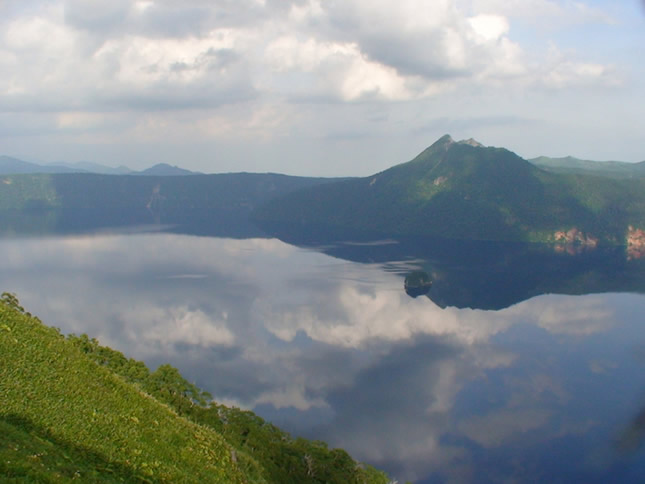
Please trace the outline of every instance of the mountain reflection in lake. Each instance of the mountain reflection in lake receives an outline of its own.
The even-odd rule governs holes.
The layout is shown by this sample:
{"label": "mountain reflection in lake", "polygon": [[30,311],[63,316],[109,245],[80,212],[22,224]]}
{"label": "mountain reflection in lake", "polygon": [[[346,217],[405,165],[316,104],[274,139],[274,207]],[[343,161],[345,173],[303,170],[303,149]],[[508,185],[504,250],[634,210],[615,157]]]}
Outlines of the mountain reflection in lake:
{"label": "mountain reflection in lake", "polygon": [[[430,299],[440,283],[434,284],[427,297],[410,298],[403,290],[403,277],[412,270],[433,265],[427,261],[392,259],[357,263],[292,246],[274,239],[237,240],[157,233],[0,240],[0,289],[15,292],[27,309],[64,332],[86,333],[154,367],[167,361],[222,402],[250,408],[292,432],[346,448],[352,455],[389,471],[396,479],[423,482],[550,481],[571,482],[638,481],[645,471],[645,459],[641,447],[641,411],[645,403],[645,332],[642,319],[645,297],[637,294],[614,293],[580,296],[542,295],[497,311],[441,307]],[[495,274],[486,279],[490,291],[503,290],[495,287]],[[485,277],[481,266],[475,269],[476,277]]]}

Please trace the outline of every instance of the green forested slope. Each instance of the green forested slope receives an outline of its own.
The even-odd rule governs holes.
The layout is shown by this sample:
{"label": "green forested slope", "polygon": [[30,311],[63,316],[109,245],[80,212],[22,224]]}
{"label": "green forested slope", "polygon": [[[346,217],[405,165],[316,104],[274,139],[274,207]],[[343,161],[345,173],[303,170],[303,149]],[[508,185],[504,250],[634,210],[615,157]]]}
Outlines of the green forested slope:
{"label": "green forested slope", "polygon": [[231,224],[236,221],[247,220],[251,210],[275,197],[282,196],[292,191],[331,181],[327,179],[289,176],[274,174],[261,174],[239,173],[212,175],[170,176],[146,176],[78,174],[38,174],[0,175],[0,233],[37,233],[70,232],[133,225],[156,224],[183,226],[188,230],[208,232],[224,222]]}
{"label": "green forested slope", "polygon": [[13,296],[5,293],[0,301],[0,464],[1,482],[171,482],[220,483],[273,482],[386,483],[387,476],[371,468],[360,466],[342,450],[328,450],[324,444],[295,439],[251,413],[225,407],[209,402],[209,395],[183,379],[177,370],[165,364],[153,373],[140,362],[126,358],[120,353],[100,345],[86,336],[65,338],[55,329],[49,328],[23,310]]}
{"label": "green forested slope", "polygon": [[402,235],[424,235],[476,240],[535,241],[545,242],[553,241],[555,232],[576,229],[606,243],[622,243],[629,225],[645,227],[645,179],[623,180],[572,174],[557,174],[543,171],[506,149],[476,146],[463,142],[457,143],[446,135],[412,160],[369,177],[311,187],[271,201],[253,215],[267,230],[285,224],[296,224],[302,227],[327,227],[329,231],[362,232],[389,236]]}
{"label": "green forested slope", "polygon": [[300,177],[272,174],[233,173],[216,175],[169,176],[102,175],[96,174],[28,174],[0,176],[0,211],[15,210],[99,208],[115,208],[127,210],[164,210],[171,213],[196,208],[208,209],[253,206],[289,192],[328,181],[333,179]]}

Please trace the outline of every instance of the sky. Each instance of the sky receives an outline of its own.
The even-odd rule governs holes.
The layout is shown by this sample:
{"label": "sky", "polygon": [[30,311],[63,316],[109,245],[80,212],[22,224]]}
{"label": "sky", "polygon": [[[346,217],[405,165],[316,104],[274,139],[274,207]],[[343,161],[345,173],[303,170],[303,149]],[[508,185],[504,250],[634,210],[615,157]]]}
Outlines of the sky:
{"label": "sky", "polygon": [[162,162],[208,173],[248,171],[323,176],[366,176],[411,159],[447,132],[457,139],[474,138],[488,146],[502,146],[524,157],[571,155],[589,160],[645,161],[643,126],[645,98],[645,5],[639,0],[167,0],[0,0],[0,154],[35,162],[84,161],[141,169]]}

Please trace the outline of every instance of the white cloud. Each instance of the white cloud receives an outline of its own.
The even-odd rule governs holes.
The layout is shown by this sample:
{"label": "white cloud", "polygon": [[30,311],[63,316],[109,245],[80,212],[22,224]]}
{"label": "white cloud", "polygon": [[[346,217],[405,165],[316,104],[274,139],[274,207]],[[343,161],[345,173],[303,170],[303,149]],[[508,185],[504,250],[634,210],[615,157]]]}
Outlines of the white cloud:
{"label": "white cloud", "polygon": [[[532,323],[542,327],[555,334],[566,334],[587,335],[608,330],[612,315],[592,297],[574,301],[569,298],[556,298],[546,301],[541,297],[495,313],[477,312],[452,308],[441,309],[425,297],[410,302],[405,294],[390,287],[361,287],[354,284],[340,284],[334,292],[327,292],[329,300],[311,300],[308,304],[292,307],[255,305],[259,320],[266,321],[266,328],[277,337],[285,341],[292,341],[301,330],[315,341],[348,348],[362,348],[381,341],[396,342],[412,340],[422,335],[442,336],[462,344],[473,345],[487,341],[495,335],[508,329],[516,320],[516,314],[530,315]],[[488,363],[493,366],[507,364],[514,359],[512,355],[495,355],[496,363]],[[336,308],[333,312],[321,310],[326,307]],[[392,284],[398,281],[393,277]]]}
{"label": "white cloud", "polygon": [[603,305],[601,297],[588,296],[590,297],[573,300],[569,298],[555,298],[554,303],[540,307],[534,304],[533,309],[536,318],[536,324],[555,334],[586,335],[607,331],[615,324],[612,312]]}
{"label": "white cloud", "polygon": [[127,326],[131,321],[137,321],[136,326],[129,336],[132,341],[140,342],[142,336],[153,345],[159,344],[167,350],[169,346],[181,343],[206,347],[217,346],[231,346],[235,340],[233,333],[227,328],[227,316],[224,312],[219,319],[214,319],[200,310],[191,310],[187,307],[182,305],[165,308],[161,308],[144,305],[139,306],[122,311],[119,315]]}
{"label": "white cloud", "polygon": [[369,59],[394,68],[401,75],[408,77],[420,76],[427,83],[439,82],[452,79],[468,79],[482,71],[488,59],[497,57],[498,43],[489,40],[498,40],[508,32],[504,26],[505,18],[498,16],[483,16],[467,19],[452,1],[426,2],[415,0],[402,0],[395,9],[390,2],[368,2],[364,1],[331,3],[326,12],[330,25],[339,29],[333,33],[340,38],[351,35],[351,39]]}
{"label": "white cloud", "polygon": [[215,71],[220,79],[224,77],[229,66],[222,56],[234,50],[236,33],[227,29],[212,31],[207,37],[201,38],[167,39],[151,39],[144,37],[126,37],[106,42],[93,56],[99,63],[118,63],[118,69],[115,76],[116,81],[145,87],[160,82],[187,84],[201,81],[211,72]]}
{"label": "white cloud", "polygon": [[508,20],[504,17],[497,15],[486,15],[482,14],[467,19],[474,31],[476,35],[480,37],[483,41],[497,40],[504,35],[508,34],[509,28]]}
{"label": "white cloud", "polygon": [[[265,53],[268,64],[279,75],[272,80],[272,88],[288,97],[307,97],[322,96],[347,101],[353,101],[361,99],[400,100],[413,98],[417,94],[411,88],[411,82],[389,66],[369,60],[356,43],[322,42],[312,38],[302,41],[293,35],[277,39],[268,46]],[[294,77],[295,72],[303,75]]]}
{"label": "white cloud", "polygon": [[605,86],[616,87],[621,84],[621,79],[613,66],[604,64],[584,62],[574,60],[573,56],[560,51],[558,48],[552,45],[549,50],[548,58],[543,67],[541,75],[541,81],[546,88],[559,89],[573,87],[596,86]]}
{"label": "white cloud", "polygon": [[472,7],[475,12],[482,13],[494,13],[512,17],[520,17],[528,20],[547,29],[573,24],[590,23],[604,23],[611,24],[616,21],[611,15],[602,9],[580,1],[563,0],[472,0]]}
{"label": "white cloud", "polygon": [[329,407],[328,403],[321,398],[308,398],[305,394],[307,390],[305,385],[292,382],[285,387],[281,387],[261,394],[255,401],[255,405],[270,404],[276,409],[289,408],[294,408],[304,412],[314,407],[325,408]]}
{"label": "white cloud", "polygon": [[[21,93],[34,104],[43,96],[61,98],[91,110],[107,108],[95,103],[108,101],[132,109],[205,107],[238,102],[256,88],[262,89],[261,94],[294,95],[301,98],[327,96],[345,101],[368,99],[384,101],[423,98],[454,87],[454,82],[481,82],[507,74],[531,74],[522,55],[522,48],[508,37],[510,27],[507,16],[489,13],[468,17],[450,0],[430,3],[418,0],[402,0],[394,10],[390,1],[312,2],[291,5],[287,17],[259,16],[253,26],[231,27],[218,20],[218,7],[205,13],[197,32],[179,36],[154,34],[132,19],[171,6],[149,2],[93,3],[69,1],[63,6],[44,8],[35,15],[16,17],[5,26],[3,54],[0,59],[11,76],[5,79],[5,92]],[[553,69],[546,81],[556,87],[567,85],[570,79],[577,76],[592,80],[602,72],[603,64],[574,64]],[[192,7],[204,9],[204,4]],[[255,6],[266,12],[266,7]]]}

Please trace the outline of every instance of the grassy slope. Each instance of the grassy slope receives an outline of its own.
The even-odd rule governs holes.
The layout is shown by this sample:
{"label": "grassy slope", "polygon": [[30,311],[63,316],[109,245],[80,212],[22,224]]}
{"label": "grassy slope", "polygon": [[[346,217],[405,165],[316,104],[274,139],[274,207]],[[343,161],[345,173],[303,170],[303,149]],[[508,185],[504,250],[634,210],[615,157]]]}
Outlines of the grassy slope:
{"label": "grassy slope", "polygon": [[150,478],[139,475],[132,468],[108,460],[103,456],[87,449],[59,439],[46,429],[35,425],[27,419],[13,415],[0,417],[0,476],[3,482],[29,482],[62,483],[74,481],[118,483],[123,482],[146,482]]}
{"label": "grassy slope", "polygon": [[182,416],[213,429],[223,436],[234,449],[237,462],[247,475],[254,480],[286,484],[322,483],[353,484],[382,484],[389,482],[386,475],[374,468],[357,463],[342,449],[329,449],[324,442],[296,439],[251,412],[223,406],[211,401],[211,396],[184,379],[176,369],[168,365],[163,365],[151,373],[143,363],[127,358],[119,352],[99,345],[97,341],[84,335],[79,337],[71,335],[69,340],[97,363],[108,368],[158,400],[167,404]]}
{"label": "grassy slope", "polygon": [[25,312],[11,295],[4,294],[0,302],[0,417],[0,474],[6,482],[65,482],[78,479],[84,482],[240,482],[385,484],[388,476],[370,467],[360,465],[341,449],[330,450],[324,443],[295,439],[252,413],[225,407],[209,401],[210,396],[182,378],[177,370],[166,364],[151,373],[145,365],[84,336],[64,338],[56,329],[48,328]]}
{"label": "grassy slope", "polygon": [[[0,303],[0,394],[2,398],[0,417],[19,434],[24,435],[32,426],[41,435],[49,435],[51,443],[63,454],[66,448],[74,449],[70,458],[83,465],[86,460],[104,462],[106,467],[99,465],[79,468],[80,478],[111,476],[111,467],[120,468],[121,474],[138,476],[141,480],[180,482],[218,482],[227,483],[244,482],[244,477],[232,460],[229,446],[216,432],[180,418],[171,409],[148,397],[107,369],[99,367],[54,329],[46,327],[38,320],[4,303]],[[42,470],[44,474],[57,472],[55,467]],[[34,462],[46,462],[35,452]],[[26,426],[16,424],[24,421]]]}

